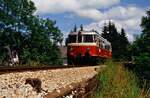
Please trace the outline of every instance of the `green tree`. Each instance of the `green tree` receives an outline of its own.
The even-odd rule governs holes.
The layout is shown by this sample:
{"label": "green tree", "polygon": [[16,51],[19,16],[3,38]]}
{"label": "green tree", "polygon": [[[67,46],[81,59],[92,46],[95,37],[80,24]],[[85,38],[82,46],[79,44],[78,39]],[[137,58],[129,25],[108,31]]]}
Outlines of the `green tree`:
{"label": "green tree", "polygon": [[138,37],[134,43],[133,42],[132,49],[132,53],[134,57],[134,60],[136,65],[135,70],[138,74],[140,78],[144,78],[145,79],[150,80],[150,74],[149,76],[150,72],[150,8],[147,12],[147,16],[144,16],[142,19],[141,25],[142,29],[142,33],[143,32],[139,38]]}
{"label": "green tree", "polygon": [[103,29],[102,37],[106,38],[111,44],[112,46],[112,55],[114,59],[123,59],[127,58],[127,48],[129,44],[128,40],[126,36],[125,31],[123,28],[120,33],[118,32],[116,27],[115,24],[110,21],[109,22],[107,25],[105,22]]}
{"label": "green tree", "polygon": [[124,29],[122,27],[121,32],[121,34],[119,36],[120,42],[118,43],[120,43],[119,47],[120,45],[119,49],[120,47],[120,51],[121,55],[120,53],[121,58],[126,59],[130,60],[128,59],[130,59],[129,50],[129,46],[130,44],[128,40]]}
{"label": "green tree", "polygon": [[19,57],[22,63],[27,63],[31,61],[35,61],[39,62],[43,64],[57,64],[59,63],[58,59],[60,52],[59,54],[59,50],[57,46],[57,43],[62,42],[62,34],[59,29],[59,28],[55,26],[56,22],[48,19],[42,19],[38,17],[33,15],[36,10],[36,8],[31,0],[0,0],[0,44],[1,48],[0,50],[4,50],[2,48],[9,45],[10,49],[17,49],[19,53]]}
{"label": "green tree", "polygon": [[145,37],[143,36],[150,37],[150,8],[147,12],[147,16],[144,16],[142,19],[142,21],[141,26],[143,30],[142,29],[143,32],[141,36]]}

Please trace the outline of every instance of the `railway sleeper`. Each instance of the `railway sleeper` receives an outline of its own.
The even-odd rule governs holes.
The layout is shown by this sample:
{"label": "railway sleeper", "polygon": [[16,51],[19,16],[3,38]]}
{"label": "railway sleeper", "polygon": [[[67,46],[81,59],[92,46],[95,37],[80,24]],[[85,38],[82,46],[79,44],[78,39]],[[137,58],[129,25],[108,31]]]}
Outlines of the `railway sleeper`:
{"label": "railway sleeper", "polygon": [[99,87],[99,83],[100,83],[97,79],[95,75],[94,77],[85,81],[83,81],[79,83],[73,83],[68,86],[64,88],[60,88],[59,90],[54,90],[53,92],[46,95],[45,98],[91,98],[94,94],[94,93],[97,89]]}

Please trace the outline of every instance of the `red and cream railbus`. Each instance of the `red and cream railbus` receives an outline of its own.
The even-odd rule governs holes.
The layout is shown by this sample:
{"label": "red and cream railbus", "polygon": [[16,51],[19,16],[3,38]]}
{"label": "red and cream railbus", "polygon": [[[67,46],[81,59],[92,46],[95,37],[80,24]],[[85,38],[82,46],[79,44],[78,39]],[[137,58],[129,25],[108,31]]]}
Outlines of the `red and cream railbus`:
{"label": "red and cream railbus", "polygon": [[67,40],[67,56],[68,64],[85,63],[92,63],[96,62],[96,59],[104,59],[111,58],[112,54],[111,43],[107,41],[107,40],[102,37],[101,36],[100,34],[95,31],[87,31],[79,30],[81,31],[71,32],[69,34]]}

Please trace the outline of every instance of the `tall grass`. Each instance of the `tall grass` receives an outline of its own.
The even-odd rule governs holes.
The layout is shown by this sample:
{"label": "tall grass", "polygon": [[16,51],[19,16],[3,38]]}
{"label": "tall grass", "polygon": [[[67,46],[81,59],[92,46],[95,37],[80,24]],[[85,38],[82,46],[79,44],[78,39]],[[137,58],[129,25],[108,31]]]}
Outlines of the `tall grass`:
{"label": "tall grass", "polygon": [[98,78],[100,81],[100,87],[98,91],[96,93],[95,98],[150,98],[149,94],[150,94],[148,91],[145,95],[142,91],[138,86],[138,80],[136,76],[135,77],[134,73],[130,72],[122,66],[120,64],[116,64],[110,61],[105,64],[106,65],[107,65],[105,69],[103,71],[99,72]]}

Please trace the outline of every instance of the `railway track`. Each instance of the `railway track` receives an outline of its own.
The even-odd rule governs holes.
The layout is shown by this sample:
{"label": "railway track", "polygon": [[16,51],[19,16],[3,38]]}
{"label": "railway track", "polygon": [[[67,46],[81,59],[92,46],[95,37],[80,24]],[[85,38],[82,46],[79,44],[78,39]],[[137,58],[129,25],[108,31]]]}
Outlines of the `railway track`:
{"label": "railway track", "polygon": [[34,67],[2,67],[1,65],[0,70],[0,74],[2,74],[14,72],[20,72],[29,71],[33,71],[46,70],[52,70],[59,69],[72,68],[84,67],[88,67],[86,66],[78,66],[70,65],[66,66],[60,65],[62,66],[55,65],[53,66],[48,66]]}
{"label": "railway track", "polygon": [[[81,96],[87,96],[89,95],[89,91],[91,94],[91,89],[92,91],[94,87],[95,89],[96,82],[90,82],[92,81],[97,72],[95,71],[95,67],[97,68],[98,66],[74,66],[44,66],[42,67],[1,67],[0,70],[1,75],[0,80],[1,78],[0,85],[0,98],[1,96],[5,96],[11,98],[13,97],[11,96],[16,96],[16,98],[22,97],[30,95],[31,96],[41,96],[40,98],[44,98],[43,95],[44,96],[57,93],[57,95],[62,96],[64,96],[64,98],[68,98],[67,96],[71,94],[72,94],[72,96],[80,96],[80,91],[81,93],[83,89],[84,93],[81,94]],[[30,85],[25,85],[25,81],[29,78],[33,79],[38,78],[42,83],[42,88],[47,91],[49,91],[47,93],[43,92],[39,93],[36,93]],[[76,91],[75,95],[72,92]],[[53,97],[46,97],[49,98],[55,98]],[[77,98],[82,98],[80,97],[74,97]],[[91,87],[90,90],[88,88]],[[57,69],[59,70],[54,70]],[[91,79],[92,79],[92,80],[88,80]],[[20,95],[17,94],[19,93]],[[33,97],[36,98],[38,97]]]}

